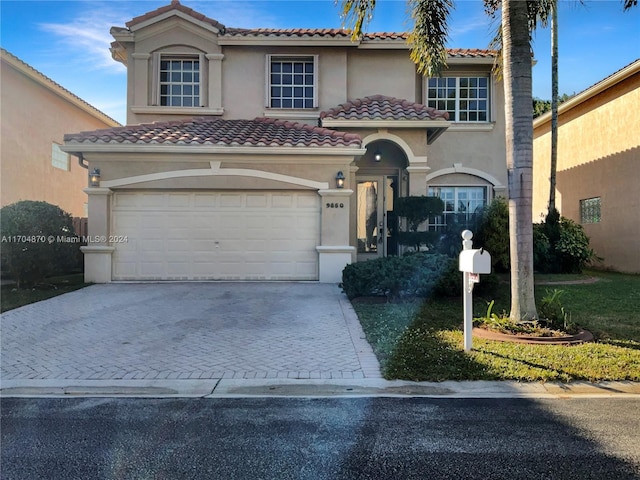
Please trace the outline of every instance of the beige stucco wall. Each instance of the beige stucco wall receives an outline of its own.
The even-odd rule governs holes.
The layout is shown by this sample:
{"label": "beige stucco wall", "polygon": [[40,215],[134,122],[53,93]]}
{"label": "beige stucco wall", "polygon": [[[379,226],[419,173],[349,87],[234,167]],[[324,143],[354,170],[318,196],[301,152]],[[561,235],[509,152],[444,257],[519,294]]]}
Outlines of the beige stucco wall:
{"label": "beige stucco wall", "polygon": [[1,65],[2,86],[0,90],[1,158],[1,181],[0,194],[2,207],[21,200],[40,200],[56,205],[74,216],[86,217],[85,206],[88,196],[82,191],[87,185],[87,170],[79,166],[77,158],[70,157],[69,172],[52,166],[52,143],[63,144],[64,133],[106,128],[115,124],[108,124],[73,104],[41,83],[26,75],[14,67],[15,60],[8,62],[3,53]]}
{"label": "beige stucco wall", "polygon": [[[596,197],[601,197],[601,223],[583,225],[595,252],[604,259],[602,266],[620,271],[640,272],[640,258],[638,244],[640,236],[640,197],[637,192],[640,179],[640,138],[637,133],[640,129],[640,72],[630,77],[559,115],[556,205],[562,215],[580,223],[580,200]],[[538,125],[534,132],[534,191],[533,218],[539,219],[546,214],[549,194],[550,156],[550,121]]]}
{"label": "beige stucco wall", "polygon": [[350,100],[367,96],[380,94],[412,101],[419,101],[415,98],[416,92],[416,66],[410,59],[408,50],[401,49],[399,50],[354,50],[349,52],[348,63],[347,95]]}
{"label": "beige stucco wall", "polygon": [[[490,96],[490,112],[491,122],[487,124],[455,123],[432,144],[428,146],[428,158],[429,174],[432,179],[429,184],[467,185],[482,183],[492,184],[487,180],[486,175],[493,177],[501,187],[492,193],[506,195],[507,178],[506,161],[504,103],[503,83],[492,77]],[[456,183],[449,183],[453,177],[445,177],[456,164],[471,172],[476,171],[477,175],[468,173],[476,179],[469,178],[468,182],[459,176],[455,177]],[[451,75],[460,75],[478,73],[478,66],[458,66],[451,69]],[[484,177],[483,181],[477,180]]]}

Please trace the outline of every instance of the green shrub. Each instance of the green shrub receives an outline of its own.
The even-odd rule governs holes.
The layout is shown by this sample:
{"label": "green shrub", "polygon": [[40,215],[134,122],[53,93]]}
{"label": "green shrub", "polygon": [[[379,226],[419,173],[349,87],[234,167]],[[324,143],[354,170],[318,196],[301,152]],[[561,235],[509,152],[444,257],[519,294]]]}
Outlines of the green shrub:
{"label": "green shrub", "polygon": [[406,219],[408,231],[398,233],[398,242],[402,245],[411,246],[418,252],[422,245],[431,246],[438,237],[437,232],[427,231],[418,231],[419,227],[430,218],[442,214],[444,203],[439,197],[417,196],[409,196],[397,198],[394,207],[394,212],[398,217]]}
{"label": "green shrub", "polygon": [[534,265],[536,270],[543,273],[581,273],[584,267],[595,258],[595,254],[589,246],[589,241],[582,226],[571,220],[560,216],[555,210],[547,215],[544,222],[534,225]]}
{"label": "green shrub", "polygon": [[[589,240],[581,226],[573,221],[563,217],[555,210],[548,213],[543,222],[533,224],[534,267],[537,272],[546,273],[580,273],[586,265],[597,257],[589,245]],[[510,268],[509,218],[507,201],[502,197],[498,197],[486,209],[477,232],[474,232],[474,248],[482,247],[490,253],[492,258],[492,267],[495,272],[508,272]]]}
{"label": "green shrub", "polygon": [[589,246],[589,239],[586,235],[582,226],[571,220],[563,217],[560,223],[560,237],[558,241],[555,245],[555,252],[562,266],[562,273],[581,273],[584,268],[589,262],[595,258],[595,253]]}
{"label": "green shrub", "polygon": [[376,259],[347,265],[343,271],[342,287],[345,293],[350,299],[362,296],[383,296],[389,299],[395,299],[411,297],[425,297],[429,295],[440,275],[448,266],[450,260],[447,256],[435,253],[417,253],[399,257],[395,256]]}
{"label": "green shrub", "polygon": [[533,225],[533,252],[535,269],[540,272],[549,272],[545,266],[547,263],[550,264],[556,263],[550,259],[553,255],[550,242],[545,232],[543,223]]}
{"label": "green shrub", "polygon": [[[433,295],[441,297],[458,297],[462,296],[462,272],[459,271],[459,259],[450,259],[447,268],[443,270],[439,278],[433,288]],[[499,281],[498,275],[493,274],[481,274],[479,283],[475,284],[473,292],[480,295],[489,296],[493,295],[498,287]]]}
{"label": "green shrub", "polygon": [[18,288],[34,285],[55,274],[68,273],[76,267],[80,243],[61,240],[75,238],[71,216],[58,207],[41,201],[20,201],[0,209],[0,228],[2,240],[2,264],[7,273],[16,283]]}
{"label": "green shrub", "polygon": [[509,271],[510,267],[509,221],[508,203],[504,197],[497,197],[493,201],[483,212],[482,218],[477,232],[474,232],[474,244],[475,248],[482,247],[491,254],[492,262],[492,269],[496,272],[504,273]]}

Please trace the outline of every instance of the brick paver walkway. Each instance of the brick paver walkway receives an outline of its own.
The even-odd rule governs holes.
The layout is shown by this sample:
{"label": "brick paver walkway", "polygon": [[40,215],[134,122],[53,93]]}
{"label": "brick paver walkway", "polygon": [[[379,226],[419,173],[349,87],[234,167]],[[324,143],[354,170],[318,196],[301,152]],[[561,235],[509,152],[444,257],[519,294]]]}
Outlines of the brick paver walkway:
{"label": "brick paver walkway", "polygon": [[379,366],[349,303],[336,285],[285,282],[281,283],[190,283],[97,285],[7,312],[1,316],[1,379],[64,379],[87,380],[146,379],[285,378],[321,379],[326,378],[380,378]]}

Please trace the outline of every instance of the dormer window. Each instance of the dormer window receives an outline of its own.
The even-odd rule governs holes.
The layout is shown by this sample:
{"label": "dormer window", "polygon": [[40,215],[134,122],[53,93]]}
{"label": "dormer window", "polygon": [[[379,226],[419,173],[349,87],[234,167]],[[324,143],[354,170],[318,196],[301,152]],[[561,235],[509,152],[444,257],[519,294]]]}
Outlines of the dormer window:
{"label": "dormer window", "polygon": [[201,79],[200,70],[200,57],[163,56],[160,58],[159,79],[159,105],[163,106],[180,107],[197,107],[201,106],[200,98],[200,83]]}

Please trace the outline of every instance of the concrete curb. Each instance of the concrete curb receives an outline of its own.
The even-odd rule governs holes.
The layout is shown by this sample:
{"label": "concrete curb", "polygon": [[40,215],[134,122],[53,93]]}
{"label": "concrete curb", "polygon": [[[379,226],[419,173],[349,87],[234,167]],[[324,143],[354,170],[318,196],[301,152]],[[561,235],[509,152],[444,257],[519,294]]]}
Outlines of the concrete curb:
{"label": "concrete curb", "polygon": [[372,379],[345,380],[333,379],[321,380],[269,379],[214,379],[210,380],[163,380],[141,381],[130,380],[86,381],[75,380],[3,381],[0,393],[1,398],[82,397],[185,398],[295,397],[334,397],[338,398],[363,397],[482,398],[563,398],[586,397],[624,397],[640,395],[640,382],[611,382],[591,383],[587,382],[557,383],[524,383],[505,381],[477,381],[413,382],[396,380]]}

